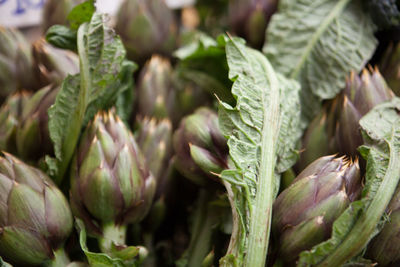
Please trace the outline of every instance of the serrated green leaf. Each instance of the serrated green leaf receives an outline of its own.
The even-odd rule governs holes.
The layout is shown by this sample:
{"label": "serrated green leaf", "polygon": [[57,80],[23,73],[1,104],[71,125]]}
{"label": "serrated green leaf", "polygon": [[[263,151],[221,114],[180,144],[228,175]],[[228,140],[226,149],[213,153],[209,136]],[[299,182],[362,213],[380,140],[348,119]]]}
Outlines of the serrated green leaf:
{"label": "serrated green leaf", "polygon": [[345,212],[334,222],[332,234],[330,239],[316,246],[309,251],[305,251],[301,253],[298,266],[340,266],[361,253],[373,236],[377,234],[380,228],[382,220],[384,220],[386,208],[395,192],[396,187],[400,179],[400,141],[400,98],[395,98],[391,102],[382,104],[376,107],[360,120],[360,125],[363,131],[364,147],[361,149],[363,157],[367,160],[366,183],[362,193],[362,199],[358,201],[353,202]]}
{"label": "serrated green leaf", "polygon": [[237,105],[233,107],[226,103],[221,102],[219,110],[219,122],[221,130],[228,139],[229,153],[237,169],[222,171],[221,178],[230,185],[227,189],[231,204],[236,210],[233,215],[234,223],[234,229],[227,255],[221,260],[220,265],[229,266],[234,262],[239,266],[264,266],[267,252],[272,205],[279,186],[279,174],[295,163],[296,157],[295,145],[301,135],[300,123],[299,86],[297,82],[285,78],[281,75],[276,73],[264,55],[255,50],[245,47],[243,39],[232,39],[226,43],[226,52],[229,69],[229,77],[233,82],[232,93],[236,99]]}
{"label": "serrated green leaf", "polygon": [[[84,224],[80,219],[76,219],[76,228],[79,234],[79,239],[80,245],[82,249],[86,256],[90,266],[95,267],[133,267],[138,265],[134,262],[130,261],[128,264],[124,262],[124,260],[120,258],[113,258],[108,255],[104,253],[97,253],[89,251],[89,250],[86,244],[86,238],[87,240],[86,232]],[[133,253],[133,255],[137,255],[137,253]]]}
{"label": "serrated green leaf", "polygon": [[77,50],[76,43],[77,38],[77,34],[76,30],[73,30],[65,26],[61,25],[53,25],[47,30],[46,35],[46,41],[52,45],[58,48],[72,50],[72,51],[76,51]]}
{"label": "serrated green leaf", "polygon": [[305,121],[310,120],[315,115],[319,108],[321,100],[333,98],[345,85],[346,76],[352,70],[359,71],[373,54],[377,44],[373,34],[374,26],[369,16],[363,11],[360,0],[283,0],[279,2],[278,12],[271,18],[266,35],[266,42],[263,50],[276,70],[291,78],[297,79],[301,84],[302,111]]}
{"label": "serrated green leaf", "polygon": [[95,13],[92,17],[90,23],[85,23],[80,26],[78,30],[77,46],[80,63],[80,74],[67,77],[63,83],[54,105],[49,110],[49,128],[50,136],[54,144],[54,149],[58,167],[58,173],[55,179],[58,184],[64,177],[64,176],[78,141],[81,130],[99,109],[104,109],[108,108],[115,103],[117,98],[120,93],[131,88],[133,82],[131,77],[135,66],[133,63],[125,60],[125,50],[121,41],[114,31],[106,26],[104,22],[105,16],[99,13]]}
{"label": "serrated green leaf", "polygon": [[177,50],[174,55],[181,60],[176,68],[179,76],[186,80],[192,81],[193,82],[210,93],[217,95],[217,97],[225,102],[232,104],[234,103],[234,99],[233,99],[229,89],[232,85],[232,83],[228,77],[228,68],[225,51],[225,37],[220,36],[217,40],[199,32],[193,39],[193,41],[185,46]]}
{"label": "serrated green leaf", "polygon": [[81,24],[85,23],[90,21],[96,9],[94,3],[95,5],[95,0],[88,0],[84,2],[75,6],[70,12],[67,17],[68,20],[70,24],[71,29],[77,30]]}

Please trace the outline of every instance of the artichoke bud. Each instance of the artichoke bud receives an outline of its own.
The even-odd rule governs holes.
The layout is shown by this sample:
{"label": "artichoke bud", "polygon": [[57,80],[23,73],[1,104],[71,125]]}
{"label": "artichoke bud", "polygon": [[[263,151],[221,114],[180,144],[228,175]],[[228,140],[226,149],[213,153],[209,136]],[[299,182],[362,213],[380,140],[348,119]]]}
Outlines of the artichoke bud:
{"label": "artichoke bud", "polygon": [[74,214],[85,221],[86,225],[93,234],[100,234],[104,225],[123,225],[139,221],[145,216],[151,205],[155,190],[156,181],[146,165],[144,156],[139,150],[132,134],[118,117],[110,112],[106,113],[102,112],[97,114],[93,120],[86,128],[81,139],[72,164],[71,177],[71,206]]}
{"label": "artichoke bud", "polygon": [[51,83],[59,84],[69,75],[75,74],[79,72],[79,59],[77,55],[71,51],[59,49],[54,47],[49,44],[43,39],[40,39],[33,44],[32,53],[34,61],[34,73],[37,84],[37,89],[47,85]]}
{"label": "artichoke bud", "polygon": [[155,119],[150,119],[146,117],[142,119],[138,119],[140,126],[137,135],[137,143],[145,158],[149,168],[151,172],[156,179],[158,185],[162,183],[161,181],[168,167],[169,160],[172,152],[172,126],[171,122],[167,119],[165,119],[158,121]]}
{"label": "artichoke bud", "polygon": [[10,96],[9,96],[3,105],[0,109],[0,150],[4,150],[12,153],[16,153],[16,145],[15,136],[18,125],[21,118],[23,108],[26,104],[30,96],[29,92],[19,92],[15,94]]}
{"label": "artichoke bud", "polygon": [[388,86],[392,89],[394,93],[398,96],[400,95],[400,42],[395,45],[391,44],[387,49],[379,65],[379,69],[381,70],[382,74],[387,82]]}
{"label": "artichoke bud", "polygon": [[57,24],[62,25],[67,25],[67,17],[69,13],[75,5],[82,3],[85,0],[46,0],[45,4],[43,8],[42,23],[42,27],[44,31],[45,31],[52,26]]}
{"label": "artichoke bud", "polygon": [[335,158],[335,156],[326,156],[318,159],[312,163],[298,175],[291,185],[282,192],[274,202],[273,209],[272,231],[279,245],[279,254],[286,262],[294,262],[301,251],[310,249],[315,245],[329,238],[333,223],[349,205],[353,201],[359,197],[361,192],[361,181],[360,172],[357,159],[353,162],[344,158]]}
{"label": "artichoke bud", "polygon": [[120,36],[127,50],[128,57],[136,62],[141,63],[155,53],[165,54],[168,55],[174,50],[176,41],[177,27],[173,12],[168,8],[163,0],[127,0],[122,3],[117,16],[116,31]]}
{"label": "artichoke bud", "polygon": [[356,155],[357,149],[363,143],[360,131],[359,130],[359,120],[375,106],[381,103],[389,100],[393,97],[393,93],[388,87],[384,79],[376,68],[370,72],[364,69],[360,77],[353,72],[352,72],[349,79],[346,82],[346,86],[342,95],[339,107],[335,139],[337,147],[340,152],[350,156]]}
{"label": "artichoke bud", "polygon": [[209,178],[216,179],[215,173],[218,173],[222,170],[227,168],[228,162],[228,148],[226,140],[220,131],[219,127],[217,114],[213,111],[207,108],[199,108],[195,113],[184,118],[181,122],[179,127],[174,134],[173,139],[173,144],[175,152],[175,164],[178,170],[187,178],[200,185],[207,185]]}
{"label": "artichoke bud", "polygon": [[260,48],[264,42],[265,32],[268,23],[271,17],[277,8],[278,0],[235,0],[229,2],[229,15],[230,23],[234,32],[243,37],[247,39],[250,44],[254,47]]}
{"label": "artichoke bud", "polygon": [[40,170],[25,164],[18,159],[4,152],[4,157],[0,157],[0,255],[8,261],[18,264],[25,265],[36,265],[41,263],[54,257],[54,251],[61,247],[72,230],[73,220],[71,212],[67,201],[60,190],[56,187],[50,178]]}
{"label": "artichoke bud", "polygon": [[33,83],[32,66],[32,57],[30,44],[20,32],[14,29],[5,28],[0,26],[0,89],[1,87],[0,96],[0,102],[2,102],[5,97],[19,89],[31,89]]}
{"label": "artichoke bud", "polygon": [[55,101],[59,88],[60,87],[49,85],[36,92],[26,103],[26,104],[23,108],[20,123],[17,128],[16,133],[16,146],[18,155],[25,159],[36,160],[43,156],[52,152],[53,147],[49,136],[48,127],[48,116],[47,112],[49,108]]}
{"label": "artichoke bud", "polygon": [[387,208],[388,218],[379,234],[369,243],[367,251],[367,258],[373,259],[375,261],[381,266],[398,266],[400,262],[400,187],[398,187],[395,194]]}
{"label": "artichoke bud", "polygon": [[168,117],[170,110],[170,103],[174,100],[172,84],[171,82],[172,68],[168,59],[155,55],[145,65],[141,72],[138,83],[138,112],[141,116],[154,117],[159,119]]}

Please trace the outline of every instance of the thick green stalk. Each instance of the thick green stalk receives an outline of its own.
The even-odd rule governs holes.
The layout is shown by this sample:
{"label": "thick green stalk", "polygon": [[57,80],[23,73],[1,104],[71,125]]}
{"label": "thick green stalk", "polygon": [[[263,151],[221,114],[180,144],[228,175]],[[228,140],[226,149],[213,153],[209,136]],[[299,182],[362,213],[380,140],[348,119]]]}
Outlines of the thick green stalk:
{"label": "thick green stalk", "polygon": [[112,223],[103,226],[103,235],[100,239],[99,237],[99,242],[100,250],[105,253],[109,253],[112,252],[112,247],[113,243],[115,244],[119,244],[123,245],[125,244],[126,236],[126,226],[118,226]]}
{"label": "thick green stalk", "polygon": [[201,267],[202,262],[210,251],[211,247],[211,239],[214,226],[216,222],[216,217],[215,210],[209,207],[209,202],[212,197],[212,192],[205,189],[202,189],[199,194],[199,203],[195,217],[193,231],[190,243],[188,250],[188,266]]}
{"label": "thick green stalk", "polygon": [[346,238],[338,248],[317,266],[332,267],[340,266],[358,254],[368,243],[372,234],[375,230],[377,225],[381,219],[395,191],[400,178],[400,172],[399,157],[396,153],[396,149],[391,148],[388,169],[380,186],[369,206],[361,215]]}
{"label": "thick green stalk", "polygon": [[54,252],[54,259],[53,259],[45,264],[46,267],[54,267],[67,266],[70,262],[70,260],[63,247],[62,247],[55,251]]}
{"label": "thick green stalk", "polygon": [[[279,109],[280,101],[280,95],[277,77],[274,75],[270,75],[270,83],[271,85],[269,99],[262,99],[266,106],[264,110],[261,146],[261,157],[259,169],[259,175],[257,185],[256,194],[253,207],[250,211],[250,227],[248,235],[248,247],[244,262],[246,267],[264,267],[265,265],[270,233],[270,229],[272,213],[272,206],[274,199],[275,187],[276,143],[280,125],[280,113]],[[269,65],[265,65],[266,73],[275,74]]]}

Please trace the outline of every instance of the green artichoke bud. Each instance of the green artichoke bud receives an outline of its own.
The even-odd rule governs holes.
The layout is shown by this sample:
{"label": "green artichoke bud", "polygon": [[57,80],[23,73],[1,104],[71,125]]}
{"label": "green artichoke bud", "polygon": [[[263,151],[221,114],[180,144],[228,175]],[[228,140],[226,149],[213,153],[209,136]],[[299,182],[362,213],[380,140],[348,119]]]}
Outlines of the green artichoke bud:
{"label": "green artichoke bud", "polygon": [[49,44],[43,39],[38,39],[33,45],[32,51],[34,62],[34,67],[33,69],[38,89],[48,85],[52,83],[57,84],[61,84],[67,75],[71,75],[75,74],[79,72],[79,59],[77,55],[71,51],[59,49],[54,47]]}
{"label": "green artichoke bud", "polygon": [[128,57],[136,62],[141,63],[148,58],[154,53],[159,53],[169,55],[175,48],[177,30],[177,26],[172,11],[168,8],[163,0],[126,0],[121,6],[117,16],[116,31],[120,36],[127,50]]}
{"label": "green artichoke bud", "polygon": [[30,43],[26,40],[22,34],[16,30],[2,27],[0,25],[0,102],[2,102],[5,97],[19,89],[31,89],[33,81],[32,68],[32,59]]}
{"label": "green artichoke bud", "polygon": [[73,225],[73,218],[67,201],[62,193],[44,173],[37,169],[27,165],[9,154],[4,153],[5,157],[0,157],[0,254],[7,261],[25,266],[42,264],[45,260],[50,260],[55,257],[56,250],[61,249],[64,242],[71,232]]}
{"label": "green artichoke bud", "polygon": [[12,153],[16,153],[16,140],[15,142],[16,134],[16,130],[21,119],[22,111],[27,102],[31,95],[27,92],[19,92],[15,94],[8,97],[3,105],[0,110],[0,150],[4,150]]}
{"label": "green artichoke bud", "polygon": [[312,163],[298,175],[291,185],[278,196],[273,205],[272,230],[279,246],[279,254],[281,258],[289,263],[295,261],[301,251],[310,249],[315,245],[329,238],[333,223],[348,206],[350,202],[354,201],[359,197],[361,190],[361,180],[358,161],[352,162],[343,158],[335,158],[335,156],[326,156],[318,159]]}
{"label": "green artichoke bud", "polygon": [[137,143],[145,158],[148,166],[150,170],[157,182],[157,187],[163,187],[164,181],[164,176],[168,174],[167,171],[172,151],[172,123],[167,119],[157,121],[154,119],[143,118],[145,119],[138,119],[140,127],[137,136]]}
{"label": "green artichoke bud", "polygon": [[48,125],[48,114],[47,112],[49,108],[55,101],[56,96],[59,90],[59,87],[50,85],[43,88],[34,94],[27,102],[22,111],[21,120],[16,131],[16,141],[17,153],[21,158],[31,160],[36,160],[45,155],[52,153],[53,146],[49,136]]}
{"label": "green artichoke bud", "polygon": [[42,27],[44,31],[45,31],[52,26],[58,24],[63,25],[67,25],[67,17],[69,13],[75,5],[82,3],[85,0],[46,0],[45,4],[43,8],[42,23]]}
{"label": "green artichoke bud", "polygon": [[214,179],[216,178],[215,173],[217,174],[228,167],[228,148],[226,139],[222,134],[219,128],[218,117],[216,113],[208,108],[199,108],[195,113],[184,118],[181,122],[179,127],[173,135],[173,145],[175,152],[175,164],[178,170],[187,178],[200,185],[206,185],[209,180],[207,177]]}
{"label": "green artichoke bud", "polygon": [[236,0],[232,1],[229,1],[229,17],[231,26],[234,32],[240,36],[244,37],[253,47],[261,48],[264,43],[265,32],[269,21],[274,12],[276,11],[278,2],[277,0]]}
{"label": "green artichoke bud", "polygon": [[398,96],[400,95],[400,43],[396,44],[398,45],[390,45],[384,55],[382,61],[379,65],[379,69],[381,70],[382,74],[387,82],[388,86],[392,89],[394,93]]}
{"label": "green artichoke bud", "polygon": [[394,95],[377,69],[374,69],[371,74],[367,70],[363,70],[361,76],[351,73],[350,77],[346,82],[346,86],[341,97],[341,102],[338,108],[338,114],[335,140],[337,147],[340,152],[350,156],[356,155],[358,147],[363,144],[363,142],[359,128],[359,121],[363,115],[364,115],[375,106],[383,102],[390,100]]}
{"label": "green artichoke bud", "polygon": [[151,205],[155,190],[156,182],[145,163],[145,159],[138,147],[132,134],[118,117],[110,113],[98,113],[89,124],[84,132],[72,163],[71,176],[71,205],[74,215],[82,219],[92,234],[101,234],[108,225],[120,226],[139,221],[145,216]]}
{"label": "green artichoke bud", "polygon": [[383,228],[379,234],[369,243],[367,253],[368,258],[375,260],[380,266],[399,266],[400,262],[400,187],[398,187],[396,192],[390,203],[387,208],[387,212],[389,216]]}
{"label": "green artichoke bud", "polygon": [[142,70],[138,82],[138,115],[145,117],[154,117],[159,119],[168,117],[174,104],[175,96],[175,91],[172,86],[171,75],[172,77],[172,68],[168,59],[155,55],[148,61]]}

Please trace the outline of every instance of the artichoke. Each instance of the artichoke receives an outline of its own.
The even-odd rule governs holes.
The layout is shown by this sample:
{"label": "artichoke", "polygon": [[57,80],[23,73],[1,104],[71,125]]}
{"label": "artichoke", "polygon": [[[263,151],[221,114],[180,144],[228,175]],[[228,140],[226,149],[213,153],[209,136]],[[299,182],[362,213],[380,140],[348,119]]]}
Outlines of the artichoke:
{"label": "artichoke", "polygon": [[41,264],[47,260],[54,260],[63,250],[62,245],[71,232],[73,225],[73,218],[67,201],[61,192],[54,184],[44,173],[37,169],[29,166],[9,154],[4,153],[4,157],[0,157],[0,254],[7,261],[25,266]]}
{"label": "artichoke", "polygon": [[291,185],[280,194],[275,201],[273,206],[272,229],[274,236],[279,247],[279,254],[282,259],[289,263],[294,262],[301,251],[310,249],[315,245],[329,238],[333,223],[347,207],[350,203],[359,197],[361,190],[361,180],[359,168],[357,160],[353,162],[349,161],[344,158],[335,158],[335,156],[326,156],[318,159],[312,163],[298,175]]}
{"label": "artichoke", "polygon": [[75,5],[82,3],[85,0],[46,0],[45,4],[43,8],[42,25],[43,30],[45,31],[53,25],[59,24],[63,25],[67,25],[67,17],[69,13]]}
{"label": "artichoke", "polygon": [[217,114],[208,108],[203,107],[198,109],[195,113],[184,118],[181,122],[179,127],[173,135],[173,145],[175,152],[174,158],[177,169],[187,178],[200,185],[206,185],[209,181],[208,177],[215,180],[216,176],[211,173],[219,173],[228,167],[228,150],[227,141],[220,131],[219,127]]}
{"label": "artichoke", "polygon": [[54,47],[49,44],[43,39],[39,39],[33,44],[32,53],[34,62],[34,66],[33,71],[35,76],[36,86],[37,88],[41,88],[50,84],[50,83],[59,84],[63,81],[66,76],[75,74],[79,72],[79,59],[77,55],[71,51],[59,49]]}
{"label": "artichoke", "polygon": [[25,92],[19,92],[13,95],[9,96],[3,105],[0,110],[0,150],[4,150],[12,153],[16,153],[16,144],[15,137],[17,128],[21,119],[22,110],[28,101],[30,97],[30,93],[23,91]]}
{"label": "artichoke", "polygon": [[145,65],[140,74],[138,85],[138,114],[144,117],[152,117],[160,119],[168,117],[170,115],[175,99],[175,91],[172,86],[172,82],[171,78],[172,74],[172,68],[168,59],[155,55],[154,55]]}
{"label": "artichoke", "polygon": [[145,158],[151,172],[157,181],[157,186],[161,188],[164,182],[163,176],[166,176],[172,150],[172,127],[171,123],[167,118],[160,121],[153,119],[143,118],[145,119],[138,119],[140,127],[137,134],[137,143]]}
{"label": "artichoke", "polygon": [[47,112],[49,108],[55,101],[55,99],[59,90],[59,87],[49,85],[35,93],[26,103],[22,111],[21,120],[16,131],[16,143],[17,153],[21,158],[31,160],[36,160],[45,155],[52,153],[53,146],[49,136],[48,123],[48,114]]}
{"label": "artichoke", "polygon": [[377,69],[374,69],[371,74],[367,70],[363,70],[361,77],[352,72],[349,79],[346,82],[346,86],[341,97],[341,103],[339,104],[337,114],[338,114],[335,138],[337,147],[340,152],[347,155],[352,156],[356,155],[358,147],[363,144],[363,142],[359,128],[359,121],[363,115],[364,115],[375,106],[385,101],[390,100],[394,95]]}
{"label": "artichoke", "polygon": [[144,62],[148,58],[154,53],[159,53],[169,55],[175,48],[177,30],[177,26],[172,11],[168,8],[163,0],[126,0],[120,7],[119,12],[117,16],[116,31],[121,37],[124,44],[127,50],[128,58],[140,63]]}
{"label": "artichoke", "polygon": [[32,66],[32,59],[30,43],[26,40],[22,34],[16,30],[2,27],[0,25],[0,102],[2,102],[5,97],[19,89],[31,89],[33,83]]}
{"label": "artichoke", "polygon": [[400,187],[398,187],[396,192],[390,203],[387,208],[388,218],[383,228],[379,234],[369,243],[367,253],[368,258],[375,260],[380,266],[399,266],[400,262]]}
{"label": "artichoke", "polygon": [[[140,221],[147,213],[151,205],[155,190],[156,181],[146,165],[144,157],[139,150],[132,134],[120,119],[110,112],[97,114],[84,131],[72,163],[70,200],[73,213],[84,221],[89,231],[93,234],[102,236],[119,244],[125,243],[126,224]],[[100,244],[105,252],[109,249],[109,245]]]}
{"label": "artichoke", "polygon": [[278,2],[277,0],[236,0],[232,1],[229,1],[229,18],[231,26],[234,32],[240,36],[244,37],[253,47],[261,48],[264,43],[265,32],[269,21],[274,12],[276,11]]}

